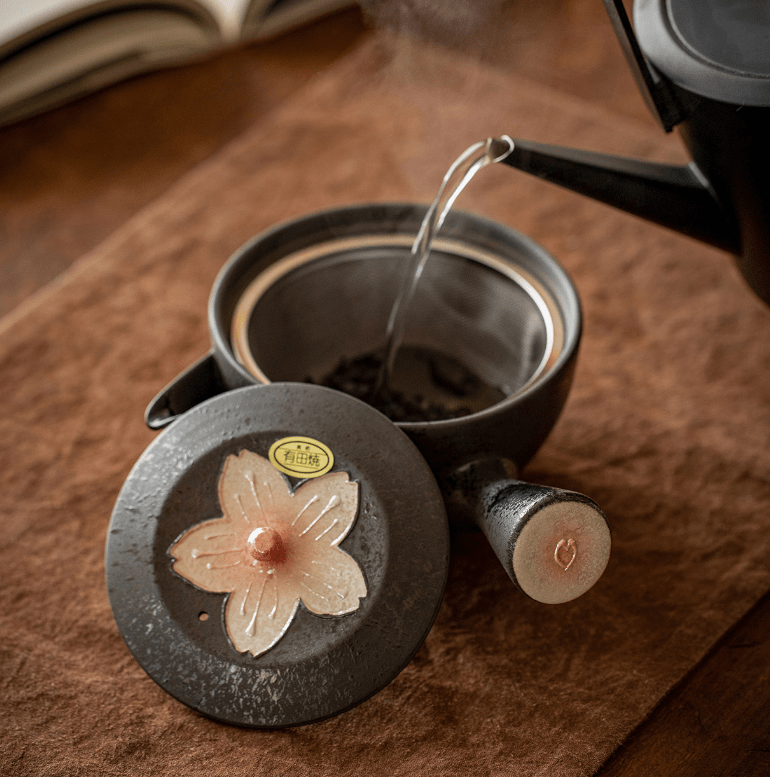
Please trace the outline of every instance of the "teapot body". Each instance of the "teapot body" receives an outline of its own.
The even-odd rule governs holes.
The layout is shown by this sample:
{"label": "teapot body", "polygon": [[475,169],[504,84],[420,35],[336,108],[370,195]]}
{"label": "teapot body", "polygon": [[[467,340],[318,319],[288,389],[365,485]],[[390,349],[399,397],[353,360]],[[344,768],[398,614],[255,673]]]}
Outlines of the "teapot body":
{"label": "teapot body", "polygon": [[[219,274],[208,303],[212,351],[163,390],[147,409],[146,422],[153,429],[161,428],[211,396],[256,383],[322,382],[340,360],[366,353],[383,346],[388,315],[414,238],[427,207],[405,203],[367,203],[330,209],[281,224],[257,236],[232,257]],[[543,443],[562,411],[572,382],[582,327],[582,316],[577,292],[564,270],[542,247],[517,231],[474,214],[453,210],[447,217],[436,245],[420,282],[421,290],[406,341],[436,350],[447,349],[489,385],[506,386],[505,398],[490,407],[455,418],[397,423],[418,447],[445,493],[457,486],[457,472],[479,460],[506,460],[515,471],[522,469]],[[256,363],[252,367],[235,346],[241,332]]]}

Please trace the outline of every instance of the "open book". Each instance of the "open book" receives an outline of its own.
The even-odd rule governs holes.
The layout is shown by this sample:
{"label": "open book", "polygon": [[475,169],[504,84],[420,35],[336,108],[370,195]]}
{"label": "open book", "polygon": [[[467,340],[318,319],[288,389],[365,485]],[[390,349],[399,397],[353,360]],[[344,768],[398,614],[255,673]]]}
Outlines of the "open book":
{"label": "open book", "polygon": [[163,66],[190,60],[208,51],[240,41],[269,38],[300,24],[352,4],[354,0],[0,0],[0,126],[50,108],[126,77]]}

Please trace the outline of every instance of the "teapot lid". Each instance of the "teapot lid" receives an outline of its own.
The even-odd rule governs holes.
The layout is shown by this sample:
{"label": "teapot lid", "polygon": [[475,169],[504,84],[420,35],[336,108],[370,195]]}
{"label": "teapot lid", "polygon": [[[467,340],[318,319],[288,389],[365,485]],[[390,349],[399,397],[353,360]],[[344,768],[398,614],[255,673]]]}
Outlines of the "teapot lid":
{"label": "teapot lid", "polygon": [[634,5],[634,18],[636,33],[643,52],[660,71],[679,86],[696,94],[727,103],[760,106],[770,105],[770,3],[763,1],[736,2],[732,0],[637,0]]}
{"label": "teapot lid", "polygon": [[308,384],[275,383],[233,390],[198,405],[161,432],[142,455],[123,486],[110,522],[105,563],[109,600],[120,634],[144,671],[173,697],[212,719],[237,725],[270,728],[304,724],[334,716],[365,700],[389,683],[408,663],[429,632],[441,602],[449,565],[449,532],[443,500],[430,468],[407,436],[375,408],[340,392]]}

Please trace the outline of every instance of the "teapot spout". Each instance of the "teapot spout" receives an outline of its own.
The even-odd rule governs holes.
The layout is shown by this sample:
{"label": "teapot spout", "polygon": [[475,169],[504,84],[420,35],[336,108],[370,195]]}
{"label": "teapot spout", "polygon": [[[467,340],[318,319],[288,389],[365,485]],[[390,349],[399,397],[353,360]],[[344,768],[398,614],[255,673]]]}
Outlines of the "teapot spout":
{"label": "teapot spout", "polygon": [[514,140],[511,152],[501,161],[513,167],[699,240],[735,254],[740,252],[739,232],[733,218],[722,207],[695,163],[685,166],[667,165],[521,140]]}

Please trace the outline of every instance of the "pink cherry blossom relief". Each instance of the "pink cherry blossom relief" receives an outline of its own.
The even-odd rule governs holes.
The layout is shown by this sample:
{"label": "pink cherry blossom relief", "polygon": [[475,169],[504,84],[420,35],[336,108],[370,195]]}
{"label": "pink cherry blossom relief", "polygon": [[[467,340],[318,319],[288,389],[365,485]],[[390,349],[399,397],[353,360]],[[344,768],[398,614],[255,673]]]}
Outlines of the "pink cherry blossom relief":
{"label": "pink cherry blossom relief", "polygon": [[314,614],[340,616],[357,610],[368,589],[358,562],[337,546],[350,531],[358,510],[358,485],[338,470],[307,481],[291,493],[285,480],[267,459],[246,449],[227,457],[218,484],[219,503],[224,516],[197,524],[184,533],[169,550],[175,573],[206,592],[229,593],[225,610],[225,628],[234,649],[257,656],[272,648],[285,634],[301,601]]}

